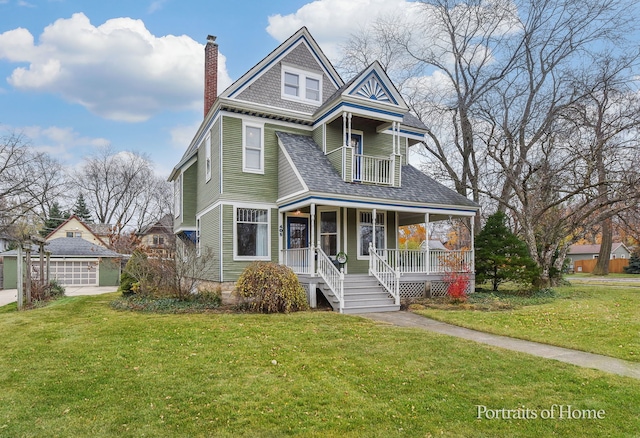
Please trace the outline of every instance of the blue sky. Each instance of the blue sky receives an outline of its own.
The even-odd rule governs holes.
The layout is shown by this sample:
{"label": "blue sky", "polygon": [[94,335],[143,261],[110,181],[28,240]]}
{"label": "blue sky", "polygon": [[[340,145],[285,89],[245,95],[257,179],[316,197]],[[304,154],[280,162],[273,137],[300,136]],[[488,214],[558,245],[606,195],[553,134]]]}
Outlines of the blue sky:
{"label": "blue sky", "polygon": [[156,166],[157,173],[167,175],[182,155],[202,118],[203,49],[207,34],[216,35],[222,57],[219,92],[249,69],[301,26],[306,25],[331,59],[339,54],[338,45],[357,29],[352,23],[363,24],[384,12],[405,8],[409,3],[405,0],[315,0],[238,0],[234,1],[176,0],[111,0],[102,2],[66,0],[0,0],[0,135],[14,132],[23,133],[34,147],[49,153],[64,163],[74,167],[101,145],[109,144],[116,150],[130,150],[148,154]]}

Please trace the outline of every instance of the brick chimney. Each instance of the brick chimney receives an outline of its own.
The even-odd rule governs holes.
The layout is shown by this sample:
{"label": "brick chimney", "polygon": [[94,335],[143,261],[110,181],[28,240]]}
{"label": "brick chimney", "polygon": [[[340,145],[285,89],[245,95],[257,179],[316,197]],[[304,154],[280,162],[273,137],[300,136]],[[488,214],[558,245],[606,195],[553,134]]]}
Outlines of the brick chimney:
{"label": "brick chimney", "polygon": [[204,94],[204,115],[205,117],[217,98],[217,80],[218,58],[218,45],[215,41],[217,37],[208,34],[207,43],[205,47],[205,62],[204,71],[205,75]]}

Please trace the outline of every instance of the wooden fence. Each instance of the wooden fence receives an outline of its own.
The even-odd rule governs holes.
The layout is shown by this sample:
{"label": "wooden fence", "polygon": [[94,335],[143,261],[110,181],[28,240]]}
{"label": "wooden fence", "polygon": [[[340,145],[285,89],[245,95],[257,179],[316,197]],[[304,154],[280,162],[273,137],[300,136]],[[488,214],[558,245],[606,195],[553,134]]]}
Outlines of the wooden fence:
{"label": "wooden fence", "polygon": [[[591,259],[587,260],[579,260],[574,262],[574,272],[591,273],[595,267],[597,263],[597,259]],[[624,267],[628,266],[630,260],[626,259],[613,259],[609,261],[609,273],[624,273]]]}

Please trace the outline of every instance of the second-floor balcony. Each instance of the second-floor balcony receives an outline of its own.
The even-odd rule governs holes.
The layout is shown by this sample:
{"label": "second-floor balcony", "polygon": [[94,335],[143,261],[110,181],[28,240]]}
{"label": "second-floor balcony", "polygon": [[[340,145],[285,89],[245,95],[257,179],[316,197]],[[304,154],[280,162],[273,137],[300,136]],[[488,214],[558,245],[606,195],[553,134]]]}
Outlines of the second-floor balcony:
{"label": "second-floor balcony", "polygon": [[354,147],[344,146],[331,151],[327,155],[334,167],[340,172],[343,179],[348,182],[355,182],[380,185],[393,186],[399,186],[400,181],[401,161],[400,156],[396,155],[392,155],[388,157],[375,156],[355,153]]}

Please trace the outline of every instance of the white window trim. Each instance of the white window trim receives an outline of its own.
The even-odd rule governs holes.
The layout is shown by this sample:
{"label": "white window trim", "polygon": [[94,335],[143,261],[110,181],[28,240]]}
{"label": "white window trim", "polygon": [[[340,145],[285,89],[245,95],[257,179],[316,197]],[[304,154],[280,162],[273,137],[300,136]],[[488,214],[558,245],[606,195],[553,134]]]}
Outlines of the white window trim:
{"label": "white window trim", "polygon": [[[250,122],[243,120],[242,129],[242,145],[243,167],[243,172],[247,173],[264,174],[264,158],[265,154],[264,139],[264,123],[260,123]],[[246,151],[247,147],[246,142],[246,128],[249,127],[259,128],[261,133],[261,140],[260,149],[261,153],[260,160],[260,169],[255,169],[247,168],[246,161]]]}
{"label": "white window trim", "polygon": [[[233,261],[271,261],[271,225],[272,221],[271,214],[271,207],[266,205],[252,204],[253,205],[243,204],[232,204],[233,212]],[[238,208],[262,209],[267,211],[267,256],[238,256],[237,239],[237,212]]]}
{"label": "white window trim", "polygon": [[205,171],[206,175],[205,182],[209,182],[212,177],[212,167],[213,165],[211,155],[211,136],[208,134],[204,141],[205,153]]}
{"label": "white window trim", "polygon": [[[370,256],[366,255],[362,255],[360,252],[361,246],[361,234],[360,230],[361,222],[361,212],[373,213],[373,210],[367,209],[357,209],[356,211],[357,219],[356,223],[357,245],[357,260],[369,260]],[[384,214],[384,229],[385,243],[388,247],[387,223],[388,225],[388,215],[386,210],[376,210],[376,214]],[[375,234],[375,227],[373,231]],[[377,222],[375,226],[378,226]]]}
{"label": "white window trim", "polygon": [[[316,213],[316,232],[315,237],[317,241],[313,244],[319,243],[321,247],[321,233],[322,213],[327,212],[335,212],[337,224],[336,225],[336,249],[337,253],[341,252],[342,247],[341,244],[341,239],[342,235],[340,226],[341,226],[341,207],[318,207]],[[331,256],[329,253],[327,256]]]}
{"label": "white window trim", "polygon": [[196,218],[196,256],[199,257],[201,256],[201,218]]}
{"label": "white window trim", "polygon": [[183,184],[183,172],[180,173],[177,178],[174,182],[174,217],[179,219],[182,215],[182,208],[183,200],[182,202]]}
{"label": "white window trim", "polygon": [[[323,78],[322,74],[315,73],[290,66],[286,65],[282,65],[281,80],[281,99],[300,102],[316,106],[320,106],[323,100]],[[298,96],[293,96],[289,94],[285,94],[285,73],[293,74],[298,76],[299,80],[298,90],[300,95]],[[319,81],[319,100],[306,99],[306,80],[307,78]]]}

